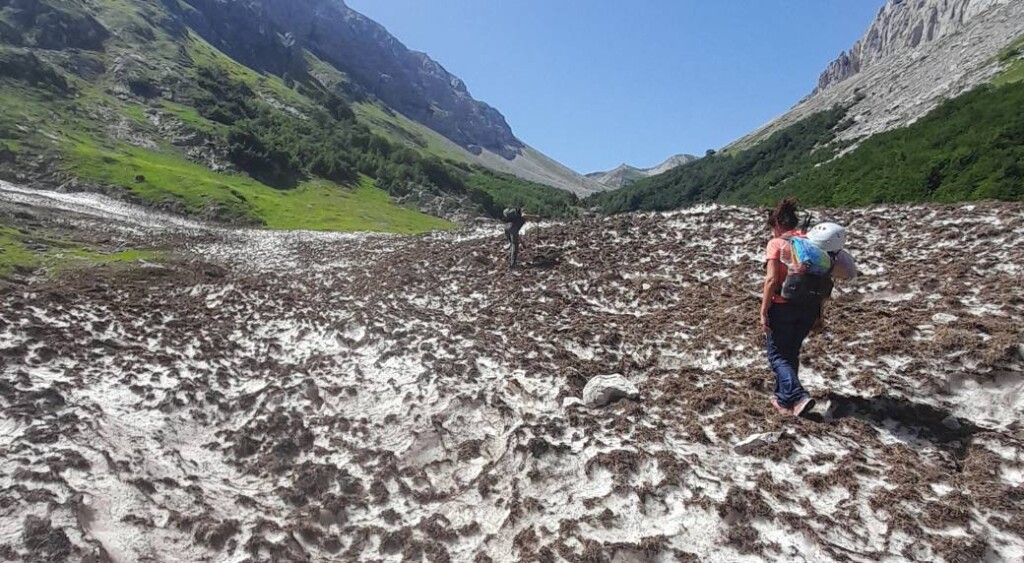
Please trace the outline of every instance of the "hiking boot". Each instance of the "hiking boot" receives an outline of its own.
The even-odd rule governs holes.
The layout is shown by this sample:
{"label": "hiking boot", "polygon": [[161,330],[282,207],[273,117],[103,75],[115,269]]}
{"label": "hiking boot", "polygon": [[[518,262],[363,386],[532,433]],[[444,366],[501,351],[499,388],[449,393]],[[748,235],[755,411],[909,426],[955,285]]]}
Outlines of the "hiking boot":
{"label": "hiking boot", "polygon": [[795,404],[792,412],[795,417],[800,417],[810,413],[813,409],[816,403],[814,399],[810,397],[803,398]]}
{"label": "hiking boot", "polygon": [[777,397],[772,396],[770,400],[771,404],[777,411],[780,415],[785,416],[791,416],[794,414],[792,409],[787,408],[781,405],[778,401]]}

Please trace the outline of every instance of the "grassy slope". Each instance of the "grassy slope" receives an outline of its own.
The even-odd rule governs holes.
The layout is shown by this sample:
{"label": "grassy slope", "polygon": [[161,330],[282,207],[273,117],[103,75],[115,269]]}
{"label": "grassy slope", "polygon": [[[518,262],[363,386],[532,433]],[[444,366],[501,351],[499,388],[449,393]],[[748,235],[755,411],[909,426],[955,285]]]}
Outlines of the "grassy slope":
{"label": "grassy slope", "polygon": [[998,87],[985,86],[946,102],[911,126],[876,135],[863,142],[856,150],[842,158],[804,172],[783,185],[784,193],[795,195],[808,203],[832,205],[857,205],[886,202],[918,202],[927,201],[950,202],[985,199],[1024,200],[1024,81]]}
{"label": "grassy slope", "polygon": [[[47,100],[22,87],[0,84],[0,123],[15,128],[24,123],[38,123],[42,126],[33,133],[45,139],[29,138],[30,144],[53,138],[58,139],[57,149],[63,154],[62,165],[66,172],[83,179],[125,189],[141,199],[153,203],[177,202],[181,208],[191,213],[200,213],[214,205],[218,207],[222,217],[265,224],[269,228],[325,230],[363,230],[383,232],[411,233],[453,227],[448,222],[393,204],[385,192],[376,189],[367,178],[352,187],[341,187],[321,180],[309,181],[296,190],[280,191],[266,186],[244,175],[217,173],[187,160],[172,147],[163,147],[160,152],[109,141],[89,131],[89,125],[76,108],[76,102],[56,99]],[[189,108],[178,106],[178,111],[198,121],[206,121]],[[21,142],[9,140],[4,143],[11,149],[20,150]],[[110,100],[87,99],[89,103],[113,104]],[[129,115],[132,105],[124,103],[121,113]]]}
{"label": "grassy slope", "polygon": [[113,252],[105,252],[99,249],[39,232],[26,231],[0,224],[0,281],[18,270],[28,271],[43,267],[49,274],[59,274],[85,267],[132,264],[142,261],[159,261],[166,258],[166,253],[140,249],[132,249]]}
{"label": "grassy slope", "polygon": [[39,264],[39,259],[37,255],[26,248],[22,234],[14,229],[0,225],[0,278],[7,276],[18,268],[32,268]]}
{"label": "grassy slope", "polygon": [[[164,142],[154,151],[110,139],[107,121],[126,120],[135,130],[148,131],[147,137],[159,139],[161,135],[148,121],[146,113],[151,108],[138,101],[120,99],[109,93],[112,83],[105,76],[92,83],[64,73],[76,91],[70,96],[60,96],[39,86],[8,79],[0,79],[0,146],[15,154],[51,153],[60,155],[60,169],[68,176],[125,189],[145,202],[169,204],[180,212],[201,213],[217,208],[216,217],[282,229],[357,230],[410,233],[452,228],[453,224],[394,204],[385,192],[376,188],[366,177],[348,187],[316,179],[305,182],[296,190],[278,191],[244,175],[218,173],[189,161],[179,149]],[[286,86],[279,77],[261,75],[225,56],[198,36],[190,33],[179,45],[160,33],[146,43],[153,59],[178,57],[181,44],[194,64],[217,66],[253,89],[299,111],[308,109],[313,102]],[[157,9],[123,0],[98,0],[95,6],[105,23],[115,28],[126,29],[147,26],[139,11]],[[160,98],[149,103],[194,130],[213,137],[224,136],[227,127],[204,118],[192,107]],[[114,45],[109,54],[89,56],[113,56],[125,46]]]}
{"label": "grassy slope", "polygon": [[1024,36],[1021,36],[1000,53],[998,57],[1000,62],[1005,65],[1002,73],[992,81],[995,85],[1000,86],[1017,82],[1024,80]]}
{"label": "grassy slope", "polygon": [[467,164],[472,162],[466,155],[464,149],[437,133],[423,125],[415,122],[398,113],[386,111],[374,103],[362,102],[353,105],[353,109],[358,117],[375,132],[391,140],[411,147],[425,154],[436,156],[445,160]]}
{"label": "grassy slope", "polygon": [[790,177],[825,161],[831,157],[831,152],[824,148],[835,139],[834,129],[842,124],[846,113],[841,107],[809,117],[772,135],[767,139],[747,150],[710,156],[660,175],[643,179],[625,188],[592,196],[587,201],[608,213],[642,210],[649,211],[664,211],[703,201],[743,202],[752,198],[737,196],[742,193],[753,194],[774,192],[779,184]]}
{"label": "grassy slope", "polygon": [[385,192],[374,187],[371,180],[365,177],[354,188],[343,188],[322,180],[309,181],[293,190],[282,191],[268,187],[246,176],[220,174],[171,154],[157,152],[124,145],[109,150],[80,140],[69,150],[71,166],[82,177],[105,184],[123,187],[144,200],[154,203],[174,201],[183,203],[190,212],[199,213],[213,205],[233,219],[258,219],[270,228],[411,233],[451,228],[451,223],[393,204]]}

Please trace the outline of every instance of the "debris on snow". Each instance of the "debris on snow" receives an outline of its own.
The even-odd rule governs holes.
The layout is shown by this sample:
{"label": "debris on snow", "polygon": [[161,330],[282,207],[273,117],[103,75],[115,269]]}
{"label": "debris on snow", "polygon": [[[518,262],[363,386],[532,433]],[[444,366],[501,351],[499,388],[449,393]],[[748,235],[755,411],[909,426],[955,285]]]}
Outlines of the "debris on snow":
{"label": "debris on snow", "polygon": [[[829,404],[819,420],[779,418],[768,403],[773,381],[759,342],[756,318],[765,238],[760,210],[708,205],[666,214],[641,214],[535,226],[520,272],[506,272],[500,226],[414,237],[224,229],[152,213],[94,195],[6,189],[0,182],[0,214],[12,209],[131,246],[151,245],[181,249],[188,259],[159,269],[89,270],[67,277],[0,286],[0,559],[143,561],[173,556],[187,561],[412,560],[452,561],[567,560],[737,561],[1020,560],[1024,557],[1024,450],[1018,422],[1024,414],[1024,363],[1017,351],[1024,328],[1024,205],[890,206],[830,211],[829,217],[850,227],[849,247],[866,273],[859,281],[840,285],[826,320],[827,331],[811,336],[804,349],[801,382]],[[643,401],[623,401],[603,410],[577,408],[589,380],[616,370],[643,389]],[[534,268],[530,255],[559,257]]]}

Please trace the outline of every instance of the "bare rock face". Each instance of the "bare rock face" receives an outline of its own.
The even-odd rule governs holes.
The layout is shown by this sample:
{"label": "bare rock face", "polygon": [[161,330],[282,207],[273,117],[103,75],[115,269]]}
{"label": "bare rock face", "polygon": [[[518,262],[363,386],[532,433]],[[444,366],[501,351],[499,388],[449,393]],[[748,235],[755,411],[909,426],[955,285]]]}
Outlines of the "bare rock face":
{"label": "bare rock face", "polygon": [[853,48],[839,56],[822,75],[815,90],[785,114],[733,144],[736,148],[748,147],[789,125],[839,104],[849,108],[847,127],[837,132],[837,141],[851,142],[851,150],[860,141],[875,134],[908,125],[929,112],[945,99],[953,98],[989,81],[1004,69],[997,55],[1016,39],[1024,35],[1024,0],[889,0],[863,37]]}
{"label": "bare rock face", "polygon": [[103,43],[110,35],[108,30],[94,18],[63,3],[50,0],[0,0],[0,10],[4,11],[5,18],[0,19],[0,42],[21,46],[34,47],[51,50],[78,49],[96,51],[103,50]]}
{"label": "bare rock face", "polygon": [[815,93],[825,90],[859,72],[895,55],[923,47],[960,32],[972,23],[973,19],[980,15],[984,15],[995,7],[1010,3],[1012,0],[890,0],[881,10],[865,35],[847,52],[842,53],[821,75]]}
{"label": "bare rock face", "polygon": [[602,407],[624,398],[635,399],[639,397],[639,392],[636,386],[619,374],[596,376],[589,380],[583,391],[583,401],[586,406],[593,408]]}
{"label": "bare rock face", "polygon": [[878,63],[896,54],[923,47],[960,32],[972,24],[973,19],[999,5],[1008,4],[1011,0],[891,0],[881,10],[864,36],[848,51],[844,52],[821,74],[815,93],[825,90]]}

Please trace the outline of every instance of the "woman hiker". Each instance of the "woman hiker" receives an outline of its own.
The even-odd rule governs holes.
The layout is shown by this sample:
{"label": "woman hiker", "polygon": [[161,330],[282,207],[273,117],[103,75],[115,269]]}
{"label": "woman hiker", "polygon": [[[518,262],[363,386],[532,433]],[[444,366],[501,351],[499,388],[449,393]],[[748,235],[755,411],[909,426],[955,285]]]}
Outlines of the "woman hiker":
{"label": "woman hiker", "polygon": [[787,302],[779,292],[788,273],[786,264],[792,262],[789,237],[805,235],[798,227],[798,203],[792,199],[784,199],[770,212],[767,225],[772,229],[773,237],[767,244],[766,257],[767,265],[760,311],[760,325],[766,339],[767,356],[776,378],[775,392],[770,401],[780,414],[798,416],[809,413],[816,403],[802,386],[798,377],[800,350],[803,342],[821,317],[821,304],[801,305]]}

